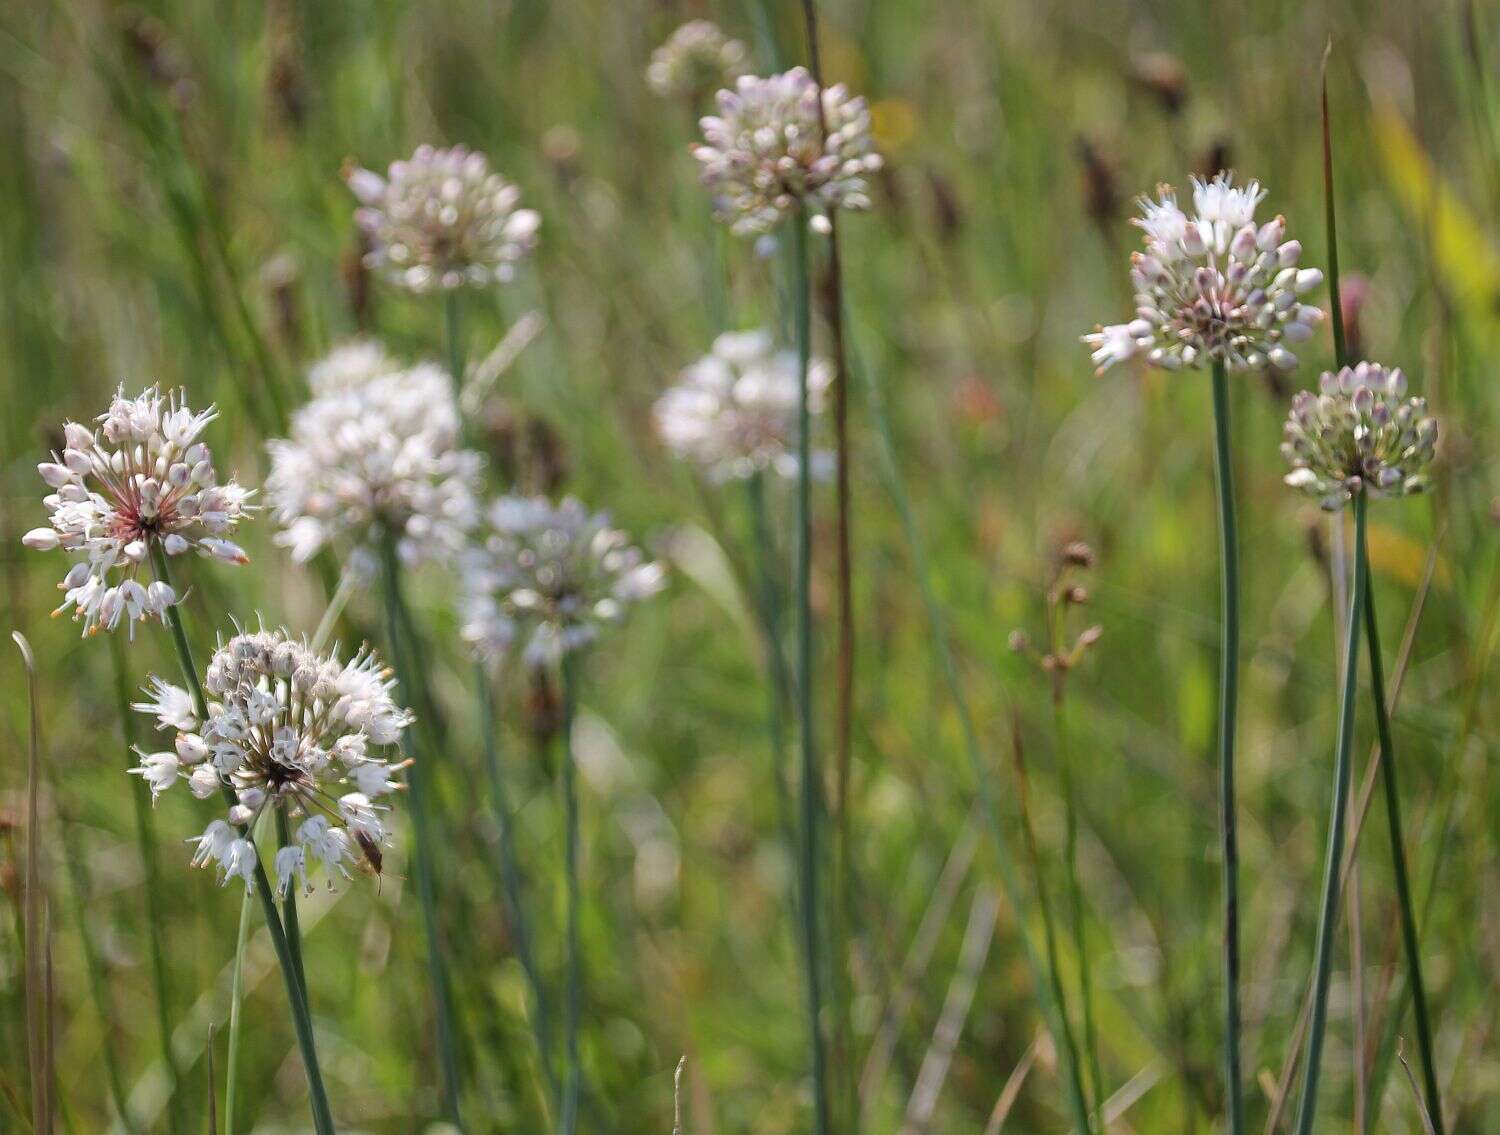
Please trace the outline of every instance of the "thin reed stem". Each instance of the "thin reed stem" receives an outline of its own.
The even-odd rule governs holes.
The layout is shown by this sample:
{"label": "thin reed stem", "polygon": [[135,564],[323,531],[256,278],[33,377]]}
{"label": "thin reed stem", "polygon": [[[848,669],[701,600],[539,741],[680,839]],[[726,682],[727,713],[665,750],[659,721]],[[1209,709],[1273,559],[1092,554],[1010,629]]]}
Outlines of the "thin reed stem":
{"label": "thin reed stem", "polygon": [[562,763],[561,776],[565,818],[567,981],[565,1017],[567,1071],[559,1125],[560,1135],[573,1135],[576,1127],[581,1081],[579,1049],[582,973],[580,933],[579,824],[575,763],[572,745],[572,731],[576,705],[576,664],[571,653],[564,653],[561,667],[563,714],[561,737]]}
{"label": "thin reed stem", "polygon": [[[289,881],[282,902],[283,925],[287,938],[289,950],[296,968],[298,979],[303,988],[306,1001],[310,1012],[310,992],[307,980],[301,945],[300,923],[298,917],[295,888]],[[283,848],[290,846],[292,842],[284,809],[278,806],[275,810],[278,847]]]}
{"label": "thin reed stem", "polygon": [[1098,1052],[1097,1032],[1093,1007],[1093,987],[1082,888],[1077,865],[1078,819],[1076,792],[1071,765],[1072,755],[1062,688],[1057,688],[1052,699],[1059,774],[1062,786],[1065,811],[1065,867],[1068,878],[1071,925],[1078,972],[1084,1034],[1084,1049],[1088,1059],[1091,1082],[1087,1096],[1092,1120],[1098,1124],[1106,1094]]}
{"label": "thin reed stem", "polygon": [[[172,1046],[167,974],[161,936],[166,925],[159,860],[154,836],[149,786],[142,780],[132,777],[131,794],[136,842],[144,873],[146,930],[151,962],[158,1041],[172,1094],[167,1111],[169,1130],[179,1131],[181,1101],[176,1091],[179,1074]],[[124,644],[119,635],[109,635],[116,700],[121,719],[128,768],[134,762],[132,748],[135,715],[131,708],[130,682]]]}
{"label": "thin reed stem", "polygon": [[457,292],[450,290],[444,294],[444,329],[449,371],[453,387],[455,406],[461,405],[461,397],[464,380],[465,359],[461,334],[461,321],[460,302]]}
{"label": "thin reed stem", "polygon": [[755,554],[756,598],[766,654],[767,678],[767,729],[772,759],[772,771],[782,833],[789,849],[795,856],[796,838],[791,826],[792,809],[787,778],[788,760],[786,750],[786,694],[791,685],[781,644],[782,600],[774,569],[776,555],[767,513],[765,474],[757,472],[745,481]]}
{"label": "thin reed stem", "polygon": [[799,209],[790,220],[794,264],[795,324],[799,371],[798,436],[798,468],[796,498],[795,581],[797,620],[796,687],[801,759],[800,875],[802,899],[800,910],[807,983],[807,1006],[814,1112],[813,1135],[825,1135],[831,1127],[826,1074],[826,1058],[822,1028],[821,945],[818,924],[819,825],[823,810],[821,773],[819,769],[814,711],[811,587],[811,471],[809,377],[811,342],[810,287],[805,212]]}
{"label": "thin reed stem", "polygon": [[[407,774],[414,835],[414,865],[419,902],[422,914],[441,1071],[444,1118],[460,1127],[460,1091],[454,1032],[452,995],[436,908],[433,843],[428,792],[434,750],[424,743],[427,735],[420,721],[411,732],[423,749]],[[431,699],[425,685],[425,676],[415,664],[414,625],[404,599],[395,537],[388,533],[380,540],[388,636],[400,690],[430,716]]]}
{"label": "thin reed stem", "polygon": [[1426,1108],[1437,1135],[1444,1135],[1444,1123],[1434,1057],[1426,994],[1420,959],[1420,944],[1412,901],[1400,810],[1395,751],[1384,689],[1384,674],[1373,590],[1366,553],[1364,616],[1372,689],[1380,748],[1386,810],[1410,992],[1423,1074]]}
{"label": "thin reed stem", "polygon": [[1322,902],[1318,928],[1313,999],[1308,1033],[1306,1067],[1296,1129],[1298,1135],[1311,1135],[1317,1106],[1317,1092],[1334,947],[1337,935],[1337,913],[1340,890],[1340,870],[1350,778],[1350,754],[1354,735],[1361,620],[1368,578],[1366,532],[1367,493],[1361,491],[1354,496],[1355,534],[1355,558],[1347,630],[1334,777],[1333,794]]}
{"label": "thin reed stem", "polygon": [[[1039,1009],[1056,1048],[1066,1055],[1062,1006],[1054,997],[1031,934],[1026,928],[1022,885],[1006,835],[990,768],[981,747],[977,727],[960,676],[943,609],[937,599],[927,555],[901,471],[881,385],[873,371],[862,365],[850,342],[851,368],[860,375],[865,391],[870,417],[875,427],[882,476],[896,508],[942,674],[958,718],[965,752],[975,783],[975,790],[987,825],[1003,889],[1020,926],[1019,937]],[[1064,1076],[1068,1104],[1078,1135],[1088,1135],[1090,1130],[1087,1106],[1075,1075]]]}
{"label": "thin reed stem", "polygon": [[[1067,999],[1062,980],[1054,918],[1029,807],[1029,789],[1019,724],[1013,726],[1013,751],[1017,774],[1019,808],[1023,837],[1043,924],[1044,944],[1052,992],[1060,1013],[1062,1038],[1066,1048],[1066,1073],[1072,1091],[1081,1102],[1087,1098],[1083,1082],[1080,1054],[1067,1009]],[[1082,1130],[1093,1131],[1086,1107]]]}
{"label": "thin reed stem", "polygon": [[504,770],[501,760],[494,694],[490,677],[482,664],[476,663],[475,674],[480,724],[486,765],[491,787],[492,806],[498,831],[501,879],[517,953],[532,996],[531,1021],[535,1035],[539,1061],[547,1087],[547,1104],[554,1107],[560,1099],[560,1087],[553,1062],[550,1019],[546,995],[534,954],[524,900],[524,887],[515,843],[514,824]]}
{"label": "thin reed stem", "polygon": [[[335,1128],[320,1069],[306,994],[278,912],[274,895],[258,854],[251,884],[257,893],[287,989],[296,1034],[309,1086],[310,1105],[317,1135],[332,1135]],[[208,720],[207,701],[181,617],[180,606],[174,604],[166,609],[166,618],[179,663],[199,720]],[[171,585],[170,572],[166,556],[157,541],[151,543],[151,556],[156,577]],[[231,807],[238,802],[233,790],[225,786],[222,793]],[[238,828],[242,838],[251,838],[248,829],[242,826]]]}
{"label": "thin reed stem", "polygon": [[233,967],[226,1068],[225,1105],[225,1135],[234,1135],[236,1124],[236,1107],[238,1092],[238,1073],[244,987],[244,959],[248,938],[251,907],[251,894],[247,891],[242,900]]}
{"label": "thin reed stem", "polygon": [[1218,752],[1220,771],[1221,845],[1223,882],[1225,1005],[1225,1076],[1230,1135],[1240,1135],[1244,1128],[1240,1047],[1240,943],[1237,829],[1234,762],[1237,711],[1240,632],[1239,613],[1238,542],[1230,438],[1230,406],[1226,370],[1222,361],[1215,360],[1212,371],[1221,562],[1221,623]]}

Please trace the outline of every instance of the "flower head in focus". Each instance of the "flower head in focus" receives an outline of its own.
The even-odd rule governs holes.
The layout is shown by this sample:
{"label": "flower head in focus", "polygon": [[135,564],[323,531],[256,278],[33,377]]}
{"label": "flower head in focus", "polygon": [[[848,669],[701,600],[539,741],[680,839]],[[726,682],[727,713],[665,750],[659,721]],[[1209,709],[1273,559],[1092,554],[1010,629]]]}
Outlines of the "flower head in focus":
{"label": "flower head in focus", "polygon": [[319,395],[294,413],[289,438],[268,442],[271,465],[265,491],[282,529],[276,541],[289,548],[295,561],[305,562],[336,537],[348,535],[360,543],[365,556],[374,540],[393,535],[403,562],[447,559],[460,550],[477,517],[476,490],[482,458],[459,447],[460,423],[448,375],[435,365],[423,364]]}
{"label": "flower head in focus", "polygon": [[653,92],[662,97],[695,100],[739,77],[745,70],[746,49],[740,41],[729,38],[711,21],[696,19],[681,24],[663,44],[654,50],[646,74],[647,82]]}
{"label": "flower head in focus", "polygon": [[1427,471],[1435,456],[1438,427],[1423,398],[1406,398],[1407,381],[1402,371],[1363,361],[1355,367],[1321,375],[1319,394],[1304,390],[1296,395],[1285,428],[1281,452],[1293,468],[1285,477],[1286,484],[1318,499],[1325,510],[1339,510],[1362,490],[1375,497],[1408,495],[1422,491],[1427,485]]}
{"label": "flower head in focus", "polygon": [[818,215],[834,208],[863,209],[871,207],[865,177],[881,168],[882,160],[874,148],[869,111],[864,98],[852,97],[842,84],[820,89],[805,67],[766,77],[740,76],[733,90],[721,90],[717,97],[718,114],[701,119],[704,142],[694,148],[704,184],[714,193],[718,213],[737,235],[768,233],[799,208]]}
{"label": "flower head in focus", "polygon": [[131,399],[120,389],[95,430],[71,421],[64,425],[65,450],[37,468],[51,491],[44,499],[51,525],[26,532],[22,542],[33,550],[63,549],[80,555],[60,585],[66,596],[55,614],[71,608],[87,633],[114,629],[123,620],[132,633],[136,620],[162,616],[179,598],[165,579],[142,584],[137,577],[156,549],[168,557],[194,551],[235,565],[249,562],[243,550],[227,538],[252,509],[249,492],[232,479],[220,484],[209,447],[200,440],[205,428],[217,415],[214,407],[195,414],[178,394],[163,394],[155,385]]}
{"label": "flower head in focus", "polygon": [[1293,368],[1298,361],[1289,346],[1309,339],[1322,318],[1321,310],[1298,299],[1319,285],[1324,277],[1318,269],[1298,269],[1301,243],[1285,239],[1286,221],[1279,216],[1257,227],[1253,214],[1266,193],[1256,181],[1237,187],[1226,172],[1209,181],[1193,180],[1193,215],[1183,212],[1171,187],[1160,187],[1157,200],[1142,199],[1142,215],[1134,222],[1143,230],[1145,251],[1132,254],[1132,279],[1136,293],[1136,318],[1129,323],[1104,326],[1082,337],[1099,372],[1139,354],[1151,364],[1169,370],[1200,367],[1220,361],[1229,372]]}
{"label": "flower head in focus", "polygon": [[325,356],[309,368],[307,377],[310,390],[315,396],[353,389],[362,386],[373,379],[383,377],[401,370],[401,364],[389,355],[382,344],[373,339],[356,338],[347,341],[335,347]]}
{"label": "flower head in focus", "polygon": [[448,292],[467,286],[482,287],[511,280],[514,265],[534,248],[541,218],[534,210],[519,208],[520,189],[490,169],[486,157],[461,145],[442,149],[422,144],[408,160],[391,163],[386,178],[362,167],[348,170],[345,181],[361,204],[355,214],[357,223],[372,242],[367,265],[384,273],[392,282],[415,293]]}
{"label": "flower head in focus", "polygon": [[[794,352],[776,350],[767,331],[722,333],[714,342],[710,353],[683,370],[678,383],[660,396],[654,410],[657,431],[666,445],[679,456],[700,465],[717,481],[744,478],[771,468],[784,476],[795,476],[799,382],[798,361]],[[821,412],[823,396],[832,381],[832,370],[825,361],[815,360],[808,370],[809,406],[812,413]],[[828,466],[829,454],[815,454],[814,466]]]}
{"label": "flower head in focus", "polygon": [[596,639],[602,625],[619,621],[630,604],[658,593],[665,584],[665,569],[630,543],[626,534],[611,527],[607,513],[591,513],[577,500],[570,497],[555,505],[545,499],[507,496],[493,502],[477,542],[464,557],[462,634],[481,657],[494,657],[508,649],[517,636],[526,638],[525,657],[533,665],[551,661]]}
{"label": "flower head in focus", "polygon": [[210,700],[206,721],[196,717],[188,691],[155,678],[147,700],[133,707],[157,718],[159,727],[177,734],[170,750],[141,754],[142,764],[130,771],[145,778],[155,798],[183,778],[195,796],[205,800],[229,788],[237,799],[226,818],[214,820],[195,842],[194,865],[217,865],[222,883],[238,876],[249,886],[258,860],[253,844],[241,835],[268,808],[282,810],[295,838],[274,860],[278,888],[284,895],[295,878],[305,890],[310,869],[321,864],[331,885],[362,857],[378,870],[385,833],[382,799],[400,786],[391,776],[406,764],[391,766],[377,751],[398,744],[412,716],[392,698],[393,681],[373,653],[363,649],[346,662],[319,654],[284,630],[239,633],[218,648],[207,669],[203,687]]}

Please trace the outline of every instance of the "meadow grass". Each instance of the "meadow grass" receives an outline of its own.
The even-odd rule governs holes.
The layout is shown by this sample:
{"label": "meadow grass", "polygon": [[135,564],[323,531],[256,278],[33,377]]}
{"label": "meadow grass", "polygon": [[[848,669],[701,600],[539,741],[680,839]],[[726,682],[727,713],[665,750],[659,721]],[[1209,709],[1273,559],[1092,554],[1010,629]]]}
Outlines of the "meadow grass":
{"label": "meadow grass", "polygon": [[[1347,350],[1403,367],[1443,423],[1431,495],[1370,507],[1364,589],[1381,603],[1337,622],[1324,515],[1283,487],[1278,443],[1289,397],[1336,361],[1326,327],[1287,376],[1228,375],[1241,561],[1237,813],[1244,1129],[1295,1117],[1303,1077],[1282,1070],[1304,1033],[1339,715],[1335,631],[1405,641],[1401,706],[1378,713],[1365,676],[1346,721],[1350,780],[1355,745],[1399,754],[1399,785],[1362,832],[1373,780],[1349,808],[1359,894],[1331,928],[1315,1130],[1363,1117],[1366,1131],[1420,1130],[1419,1098],[1442,1098],[1441,1131],[1500,1126],[1494,1046],[1499,935],[1493,655],[1500,641],[1493,360],[1500,341],[1500,112],[1494,93],[1496,6],[1040,4],[817,5],[823,71],[870,99],[886,163],[867,213],[838,213],[839,306],[820,293],[828,238],[809,235],[810,295],[797,306],[786,254],[708,228],[690,114],[651,95],[642,78],[652,49],[688,16],[709,16],[749,45],[755,72],[808,59],[801,4],[514,3],[271,5],[16,0],[0,14],[0,390],[0,560],[6,621],[36,649],[42,772],[28,775],[29,701],[19,653],[0,656],[0,1012],[0,1130],[29,1130],[34,1099],[73,1131],[202,1129],[213,1109],[237,1131],[307,1130],[311,1112],[299,1044],[313,1045],[339,1129],[407,1133],[457,1113],[470,1131],[549,1131],[566,1096],[570,959],[578,960],[577,1131],[792,1132],[814,1130],[809,1033],[827,1038],[830,1132],[973,1131],[1053,1132],[1077,1125],[1060,1025],[1090,1007],[1099,1068],[1081,1056],[1109,1131],[1226,1131],[1220,771],[1215,754],[1219,629],[1211,375],[1121,368],[1095,378],[1077,334],[1122,308],[1133,193],[1211,170],[1211,150],[1265,184],[1314,264],[1328,269],[1316,78],[1328,37]],[[417,683],[426,797],[401,800],[383,876],[297,899],[309,1017],[300,1035],[257,900],[243,934],[240,893],[186,864],[206,807],[179,790],[145,811],[146,789],[124,777],[121,706],[151,673],[175,674],[172,638],[149,625],[127,647],[122,700],[110,648],[50,613],[61,562],[19,544],[45,518],[36,471],[63,420],[99,412],[117,385],[178,387],[224,413],[209,431],[220,469],[258,486],[312,361],[358,329],[378,333],[395,355],[475,368],[521,319],[541,321],[466,428],[528,487],[557,478],[669,564],[671,588],[601,640],[567,694],[507,669],[482,716],[444,572],[401,570],[403,611],[329,563],[292,566],[265,513],[239,527],[251,566],[183,565],[185,634],[200,661],[234,614],[313,633],[338,593],[330,640],[375,643]],[[795,482],[708,486],[667,453],[652,430],[652,402],[725,326],[768,326],[793,348],[800,306],[816,353],[831,351],[830,310],[846,317],[853,656],[841,661],[838,483],[809,483],[808,655],[778,675],[796,641]],[[510,285],[464,293],[462,311],[361,276],[344,160],[380,168],[426,141],[482,148],[543,217],[538,247]],[[1036,613],[1060,547],[1080,538],[1097,550],[1086,608],[1106,633],[1068,682],[1066,742],[1052,724],[1053,685],[1006,644]],[[812,780],[831,804],[808,815],[795,777],[798,671],[814,679]],[[1074,857],[1081,903],[1040,907],[1029,837],[1043,877],[1059,880]],[[428,902],[412,821],[431,816],[441,872]],[[51,981],[25,914],[44,893],[50,910]],[[984,964],[964,916],[1001,896]],[[974,981],[957,1036],[941,1036],[945,999]],[[1007,754],[1013,722],[1025,738],[1026,809]],[[822,864],[798,864],[797,822],[816,827]],[[1347,922],[1357,908],[1364,973],[1350,979]],[[564,698],[573,713],[570,755],[549,744]],[[837,706],[844,665],[852,666],[845,765]],[[925,1068],[943,1070],[937,1098],[912,1102]],[[1421,1058],[1415,1012],[1430,1023],[1433,1083]],[[576,772],[577,842],[559,786]],[[1404,954],[1424,951],[1418,1010]],[[1364,991],[1363,1046],[1355,1050],[1353,990]],[[1404,823],[1406,863],[1390,856],[1395,821]],[[810,1020],[804,967],[824,994]]]}

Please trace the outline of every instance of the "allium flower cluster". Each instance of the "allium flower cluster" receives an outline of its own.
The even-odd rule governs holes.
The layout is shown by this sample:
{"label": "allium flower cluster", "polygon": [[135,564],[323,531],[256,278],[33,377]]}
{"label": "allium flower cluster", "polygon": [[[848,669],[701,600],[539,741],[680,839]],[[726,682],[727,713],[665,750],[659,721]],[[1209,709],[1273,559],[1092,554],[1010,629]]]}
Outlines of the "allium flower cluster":
{"label": "allium flower cluster", "polygon": [[827,133],[825,138],[819,115],[820,89],[806,69],[800,67],[765,78],[743,75],[732,90],[721,90],[717,95],[718,115],[701,119],[704,142],[693,151],[702,166],[702,182],[714,192],[719,215],[737,235],[768,233],[799,208],[818,214],[831,208],[862,209],[871,207],[865,177],[882,167],[882,158],[874,149],[869,111],[864,98],[851,97],[842,84],[821,89],[821,102]]}
{"label": "allium flower cluster", "polygon": [[519,208],[519,189],[489,168],[486,157],[461,145],[444,149],[421,145],[409,160],[393,162],[385,179],[368,169],[354,168],[345,176],[349,187],[361,203],[355,220],[373,243],[366,266],[383,272],[392,282],[415,293],[448,292],[467,285],[484,286],[511,280],[515,263],[533,249],[541,218],[534,210]]}
{"label": "allium flower cluster", "polygon": [[393,680],[372,653],[363,650],[346,662],[320,654],[280,630],[238,634],[219,647],[208,666],[204,684],[209,701],[207,718],[200,721],[188,691],[154,677],[149,699],[133,707],[157,718],[159,728],[177,733],[171,750],[142,754],[142,764],[131,771],[147,781],[155,798],[183,778],[194,795],[204,800],[230,789],[236,798],[227,818],[214,820],[196,840],[195,866],[217,865],[222,883],[235,876],[251,885],[257,860],[254,845],[242,835],[267,808],[281,809],[294,824],[294,841],[278,852],[274,864],[279,890],[284,894],[294,878],[306,890],[310,866],[321,864],[331,884],[361,857],[378,871],[385,834],[380,799],[399,787],[391,774],[398,770],[374,751],[397,743],[412,717],[392,699]]}
{"label": "allium flower cluster", "polygon": [[510,497],[499,498],[490,508],[481,538],[465,557],[463,575],[462,634],[481,657],[492,658],[507,650],[518,635],[526,638],[524,658],[534,665],[554,660],[595,640],[602,625],[619,621],[630,604],[656,594],[665,584],[665,571],[661,564],[647,560],[623,532],[611,528],[607,513],[591,513],[577,500],[569,497],[556,506],[544,498]]}
{"label": "allium flower cluster", "polygon": [[1256,180],[1241,188],[1232,184],[1229,174],[1221,173],[1211,182],[1193,180],[1194,215],[1188,216],[1177,204],[1175,190],[1162,186],[1156,201],[1142,200],[1143,215],[1134,222],[1143,229],[1145,251],[1132,254],[1132,279],[1136,292],[1136,318],[1129,323],[1105,326],[1081,338],[1093,349],[1092,359],[1099,371],[1140,354],[1151,364],[1168,370],[1201,367],[1218,360],[1231,372],[1296,366],[1297,358],[1287,346],[1309,339],[1322,317],[1321,310],[1298,299],[1322,283],[1321,270],[1297,268],[1302,245],[1285,239],[1286,221],[1281,215],[1257,227],[1253,214],[1265,194]]}
{"label": "allium flower cluster", "polygon": [[696,99],[744,74],[747,51],[742,43],[728,37],[711,21],[696,19],[683,24],[653,53],[646,74],[647,82],[654,93],[666,98]]}
{"label": "allium flower cluster", "polygon": [[352,339],[335,347],[323,358],[311,366],[308,371],[309,388],[315,396],[361,387],[373,379],[394,373],[402,369],[401,364],[387,353],[383,345],[372,339]]}
{"label": "allium flower cluster", "polygon": [[299,563],[308,560],[335,538],[347,534],[364,545],[359,556],[369,565],[369,543],[393,535],[404,563],[448,558],[461,549],[477,518],[476,488],[482,458],[459,447],[460,423],[448,375],[436,366],[424,364],[321,394],[295,412],[289,438],[268,443],[271,465],[265,492],[283,529],[276,538]]}
{"label": "allium flower cluster", "polygon": [[114,629],[123,619],[132,633],[136,620],[162,616],[179,598],[164,579],[143,584],[136,578],[156,547],[169,557],[195,551],[235,565],[248,562],[244,551],[226,537],[253,508],[246,503],[251,494],[232,479],[219,484],[210,449],[199,439],[217,411],[193,412],[177,394],[163,394],[154,386],[137,397],[127,399],[122,386],[95,431],[72,421],[64,425],[65,450],[37,468],[51,491],[44,499],[51,525],[26,532],[22,543],[35,550],[63,549],[82,555],[59,584],[66,597],[56,613],[71,609],[87,633]]}
{"label": "allium flower cluster", "polygon": [[1428,469],[1434,457],[1438,430],[1437,420],[1428,414],[1425,398],[1406,398],[1407,381],[1402,371],[1362,361],[1358,366],[1322,374],[1319,394],[1303,391],[1296,395],[1285,427],[1282,454],[1293,467],[1284,479],[1288,485],[1319,499],[1324,509],[1339,510],[1362,490],[1373,496],[1401,496],[1421,492],[1426,486]]}
{"label": "allium flower cluster", "polygon": [[[800,380],[798,360],[794,352],[775,349],[770,334],[764,331],[723,333],[715,340],[710,353],[683,370],[678,384],[665,392],[655,404],[655,420],[660,437],[674,453],[703,467],[715,480],[741,479],[770,468],[787,477],[797,474],[797,422]],[[833,370],[822,360],[815,360],[808,370],[809,411],[820,413]],[[828,466],[829,454],[815,454],[814,465]]]}

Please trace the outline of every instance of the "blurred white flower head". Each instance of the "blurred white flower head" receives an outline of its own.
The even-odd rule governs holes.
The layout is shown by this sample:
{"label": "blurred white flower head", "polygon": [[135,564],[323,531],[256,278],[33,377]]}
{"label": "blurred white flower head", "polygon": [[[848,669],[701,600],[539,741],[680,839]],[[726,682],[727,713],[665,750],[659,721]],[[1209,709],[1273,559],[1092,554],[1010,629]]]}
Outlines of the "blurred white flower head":
{"label": "blurred white flower head", "polygon": [[1339,510],[1358,493],[1366,492],[1373,497],[1410,495],[1426,489],[1428,469],[1435,456],[1438,423],[1428,412],[1425,398],[1406,398],[1407,381],[1402,371],[1363,361],[1358,366],[1322,374],[1319,394],[1303,391],[1296,394],[1285,427],[1281,452],[1293,468],[1284,479],[1289,486],[1319,499],[1323,509]]}
{"label": "blurred white flower head", "polygon": [[303,563],[336,538],[351,537],[368,568],[374,541],[392,535],[404,563],[449,559],[463,547],[466,534],[477,520],[476,490],[482,458],[459,447],[460,423],[448,374],[436,365],[422,364],[318,395],[294,414],[288,439],[269,441],[270,471],[264,488],[282,529],[275,539]]}
{"label": "blurred white flower head", "polygon": [[1200,368],[1218,360],[1231,372],[1294,368],[1298,361],[1290,346],[1310,339],[1323,316],[1321,310],[1298,299],[1323,283],[1321,270],[1298,267],[1302,245],[1285,239],[1286,221],[1281,215],[1257,227],[1253,214],[1266,193],[1257,181],[1237,187],[1226,172],[1209,181],[1193,180],[1193,215],[1183,212],[1171,187],[1160,187],[1157,200],[1143,199],[1137,225],[1143,230],[1145,251],[1133,253],[1131,277],[1136,291],[1136,318],[1128,323],[1105,326],[1083,336],[1099,373],[1124,360],[1142,355],[1149,364],[1166,369]]}
{"label": "blurred white flower head", "polygon": [[507,496],[492,502],[477,542],[465,555],[463,563],[462,635],[482,658],[494,658],[508,649],[517,638],[525,639],[524,656],[530,665],[548,663],[595,640],[603,625],[620,621],[631,604],[654,595],[665,586],[665,569],[630,543],[626,534],[611,527],[607,513],[591,513],[577,500],[569,497],[556,506],[544,498]]}
{"label": "blurred white flower head", "polygon": [[133,707],[157,718],[160,727],[177,731],[171,749],[142,755],[141,765],[129,771],[146,779],[155,799],[181,778],[200,800],[216,796],[227,786],[236,796],[227,818],[215,820],[195,842],[194,865],[217,865],[222,883],[240,877],[249,887],[257,860],[254,848],[235,829],[250,828],[268,807],[284,811],[295,841],[275,857],[278,890],[284,895],[294,880],[306,890],[309,866],[322,865],[331,886],[362,858],[378,872],[385,833],[380,800],[401,786],[391,776],[407,764],[392,766],[375,751],[398,743],[412,716],[392,698],[393,680],[372,653],[363,649],[347,662],[319,654],[280,629],[235,635],[217,648],[203,682],[210,701],[207,720],[198,720],[186,690],[154,678],[149,698]]}
{"label": "blurred white flower head", "polygon": [[[784,476],[795,476],[800,369],[795,352],[776,349],[768,331],[722,333],[713,343],[711,352],[683,370],[678,383],[660,396],[653,411],[660,438],[675,454],[700,466],[715,480],[727,481],[771,469]],[[808,373],[809,411],[820,414],[833,369],[824,360],[813,360]],[[832,457],[824,451],[814,454],[813,474],[827,475]]]}
{"label": "blurred white flower head", "polygon": [[461,145],[442,149],[422,144],[408,160],[392,162],[385,178],[363,167],[348,170],[345,181],[360,203],[355,220],[372,242],[366,265],[385,274],[392,282],[415,293],[448,292],[467,286],[482,287],[511,280],[515,264],[535,246],[540,217],[534,210],[519,208],[520,189],[490,169],[486,157]]}
{"label": "blurred white flower head", "polygon": [[728,37],[711,21],[696,19],[679,26],[664,43],[654,50],[646,73],[647,83],[653,92],[663,97],[695,100],[734,80],[744,73],[747,53],[743,43]]}
{"label": "blurred white flower head", "polygon": [[335,347],[325,356],[308,369],[308,386],[315,396],[357,388],[376,378],[391,374],[402,369],[401,364],[387,353],[383,345],[376,340],[359,338],[347,341]]}
{"label": "blurred white flower head", "polygon": [[[741,76],[733,90],[721,90],[717,97],[718,114],[701,119],[704,141],[693,150],[702,167],[702,182],[714,193],[718,214],[739,235],[767,233],[800,208],[818,216],[832,208],[869,209],[866,176],[882,167],[882,157],[875,151],[869,111],[864,98],[852,97],[842,84],[820,90],[807,70],[800,67],[767,77]],[[825,138],[819,115],[820,97],[827,131]]]}
{"label": "blurred white flower head", "polygon": [[26,532],[22,543],[35,550],[61,549],[81,555],[59,585],[66,595],[56,614],[71,609],[88,634],[124,623],[132,633],[136,620],[161,617],[179,598],[169,583],[159,579],[144,584],[137,578],[156,548],[169,557],[194,551],[234,565],[249,562],[243,550],[227,538],[242,518],[255,510],[247,501],[252,494],[232,479],[219,484],[210,449],[199,438],[216,415],[214,407],[195,414],[176,393],[164,394],[154,385],[135,398],[126,398],[122,386],[95,430],[71,421],[64,425],[65,450],[37,468],[51,491],[44,499],[51,525]]}

